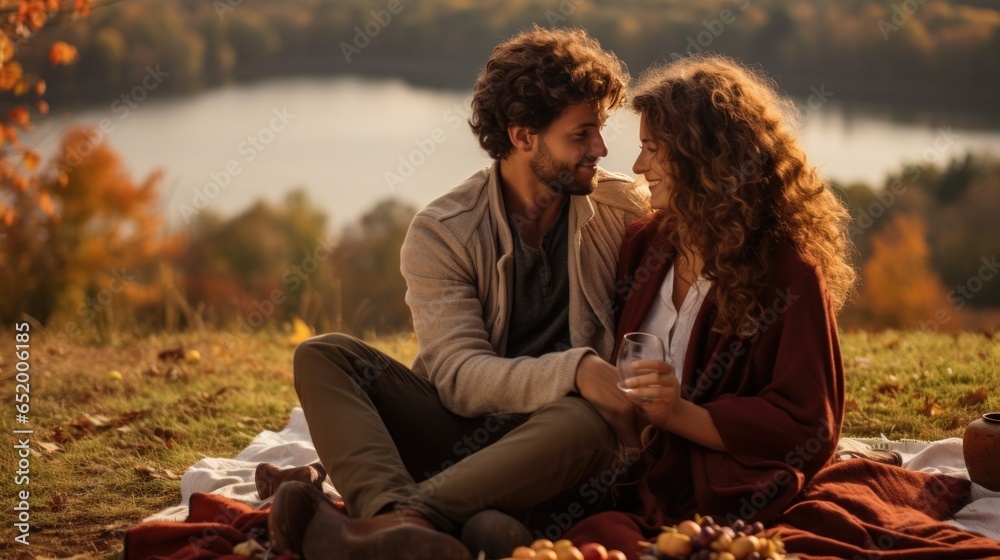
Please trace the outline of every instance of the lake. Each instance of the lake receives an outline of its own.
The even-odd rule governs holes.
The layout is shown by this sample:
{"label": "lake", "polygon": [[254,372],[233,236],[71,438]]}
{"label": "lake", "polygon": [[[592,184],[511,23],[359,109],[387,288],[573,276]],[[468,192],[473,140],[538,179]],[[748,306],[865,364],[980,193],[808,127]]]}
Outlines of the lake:
{"label": "lake", "polygon": [[[284,79],[222,88],[191,97],[158,99],[156,90],[124,92],[125,98],[110,99],[107,107],[51,116],[40,122],[30,138],[46,156],[54,154],[64,129],[76,124],[100,127],[94,141],[106,142],[121,154],[137,181],[158,167],[166,172],[162,185],[164,211],[171,227],[182,227],[204,207],[227,216],[244,209],[258,198],[277,200],[295,186],[306,189],[317,206],[328,213],[335,227],[343,226],[385,197],[397,197],[422,206],[489,163],[467,126],[469,92],[417,88],[399,80],[338,77]],[[861,107],[845,103],[820,86],[811,98],[798,100],[802,113],[799,134],[810,158],[827,177],[843,183],[861,181],[880,187],[887,175],[905,163],[919,161],[943,162],[967,152],[1000,154],[1000,123],[970,124],[970,118],[902,110],[897,107]],[[600,165],[612,170],[630,172],[638,147],[638,116],[621,109],[608,123],[604,133],[610,154]]]}

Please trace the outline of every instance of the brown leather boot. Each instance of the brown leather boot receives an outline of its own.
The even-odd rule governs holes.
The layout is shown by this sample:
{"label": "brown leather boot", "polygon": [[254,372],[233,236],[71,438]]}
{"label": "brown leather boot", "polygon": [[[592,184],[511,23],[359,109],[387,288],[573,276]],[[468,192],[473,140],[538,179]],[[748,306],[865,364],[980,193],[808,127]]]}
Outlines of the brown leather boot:
{"label": "brown leather boot", "polygon": [[298,467],[282,468],[270,463],[260,463],[255,470],[255,485],[260,499],[265,500],[271,497],[284,482],[297,481],[308,483],[321,489],[327,474],[321,463],[317,461],[312,464]]}
{"label": "brown leather boot", "polygon": [[465,523],[461,533],[461,540],[473,554],[483,552],[487,559],[507,558],[514,549],[520,546],[527,546],[533,542],[532,534],[526,526],[513,517],[497,510],[485,510],[474,515]]}
{"label": "brown leather boot", "polygon": [[344,560],[377,560],[381,559],[420,560],[431,558],[439,560],[470,560],[471,556],[465,546],[457,539],[433,529],[431,523],[414,512],[403,511],[383,514],[368,520],[352,520],[337,508],[321,491],[306,483],[293,481],[283,485],[278,489],[268,520],[274,550],[279,553],[289,551],[299,554],[308,560],[322,560],[333,557]]}

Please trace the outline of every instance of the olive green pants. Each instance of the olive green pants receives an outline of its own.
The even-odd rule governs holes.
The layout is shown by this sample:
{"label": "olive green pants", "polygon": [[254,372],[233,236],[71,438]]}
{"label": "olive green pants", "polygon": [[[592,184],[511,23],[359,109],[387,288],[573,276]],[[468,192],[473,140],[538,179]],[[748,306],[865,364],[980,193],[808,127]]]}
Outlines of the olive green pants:
{"label": "olive green pants", "polygon": [[619,469],[617,437],[589,402],[573,395],[560,398],[532,414],[500,414],[470,419],[453,414],[443,406],[432,383],[381,352],[350,336],[334,333],[307,339],[296,349],[294,359],[295,385],[318,455],[352,517],[369,518],[392,504],[418,511],[444,531],[455,532],[471,515],[486,509],[497,509],[525,519],[539,506],[558,497],[558,505],[552,518],[561,526],[588,513],[604,495]]}

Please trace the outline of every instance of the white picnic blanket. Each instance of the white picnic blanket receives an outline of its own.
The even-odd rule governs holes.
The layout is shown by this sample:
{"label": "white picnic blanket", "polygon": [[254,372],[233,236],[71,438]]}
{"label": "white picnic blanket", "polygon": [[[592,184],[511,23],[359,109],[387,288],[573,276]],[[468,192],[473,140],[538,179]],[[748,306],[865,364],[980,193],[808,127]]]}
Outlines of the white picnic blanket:
{"label": "white picnic blanket", "polygon": [[[217,493],[255,507],[265,504],[258,498],[254,482],[255,467],[262,462],[269,462],[281,466],[302,466],[318,461],[302,408],[296,407],[292,411],[288,425],[279,432],[263,431],[236,458],[203,458],[187,470],[181,480],[182,503],[166,509],[144,520],[183,521],[187,518],[189,500],[193,492]],[[863,438],[854,441],[900,452],[903,458],[903,467],[915,471],[944,474],[969,479],[968,472],[965,466],[961,438],[952,438],[931,442],[897,441]],[[951,523],[1000,541],[1000,492],[992,492],[973,482],[971,503],[957,513]],[[329,479],[324,484],[324,490],[329,494],[337,494]]]}

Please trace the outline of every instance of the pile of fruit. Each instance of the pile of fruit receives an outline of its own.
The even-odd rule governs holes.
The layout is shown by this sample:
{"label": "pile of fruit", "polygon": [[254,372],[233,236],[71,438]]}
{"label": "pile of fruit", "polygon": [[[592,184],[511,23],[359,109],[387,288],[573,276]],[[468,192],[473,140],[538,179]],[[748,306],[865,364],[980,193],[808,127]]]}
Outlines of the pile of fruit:
{"label": "pile of fruit", "polygon": [[618,550],[607,551],[605,547],[596,543],[588,543],[578,548],[569,540],[565,539],[554,542],[547,539],[538,539],[528,547],[522,546],[515,549],[507,560],[525,560],[529,559],[538,560],[626,560],[625,554]]}
{"label": "pile of fruit", "polygon": [[648,547],[641,560],[657,560],[666,558],[689,560],[785,560],[785,546],[778,537],[766,537],[758,536],[763,530],[763,525],[759,522],[748,524],[741,520],[737,520],[730,526],[719,526],[710,516],[703,517],[696,515],[694,520],[687,520],[670,527],[665,527],[654,543],[642,543]]}

